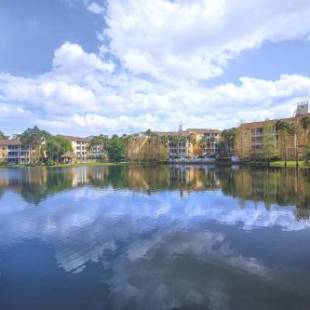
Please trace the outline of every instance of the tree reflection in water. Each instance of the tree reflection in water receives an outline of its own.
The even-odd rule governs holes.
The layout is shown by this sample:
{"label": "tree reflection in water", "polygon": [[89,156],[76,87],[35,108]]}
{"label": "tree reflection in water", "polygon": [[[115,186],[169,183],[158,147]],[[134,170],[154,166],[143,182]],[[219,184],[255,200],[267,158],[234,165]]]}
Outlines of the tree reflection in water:
{"label": "tree reflection in water", "polygon": [[273,203],[282,206],[296,206],[296,218],[301,219],[308,219],[310,203],[310,174],[309,170],[285,169],[264,169],[242,168],[236,169],[205,166],[186,166],[148,165],[142,166],[134,165],[127,166],[97,167],[78,167],[74,168],[50,169],[44,167],[20,169],[0,169],[0,195],[4,194],[5,190],[10,189],[20,194],[26,202],[37,204],[53,194],[74,188],[86,186],[105,188],[111,187],[115,189],[128,189],[149,194],[158,191],[172,190],[179,191],[181,196],[191,192],[219,190],[226,195],[239,198],[241,208],[245,201],[263,202],[268,209]]}

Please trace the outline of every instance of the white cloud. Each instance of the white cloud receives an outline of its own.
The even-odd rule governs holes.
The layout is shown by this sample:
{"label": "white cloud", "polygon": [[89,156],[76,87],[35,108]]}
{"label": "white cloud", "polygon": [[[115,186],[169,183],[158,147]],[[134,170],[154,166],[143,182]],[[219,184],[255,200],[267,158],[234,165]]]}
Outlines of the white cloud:
{"label": "white cloud", "polygon": [[79,44],[74,44],[67,42],[55,51],[53,62],[54,69],[63,73],[72,74],[76,72],[81,76],[95,71],[104,72],[113,72],[115,66],[111,63],[106,63],[95,54],[91,53],[86,53]]}
{"label": "white cloud", "polygon": [[50,72],[33,79],[17,77],[9,75],[0,75],[2,110],[9,108],[33,113],[33,122],[53,132],[61,132],[85,134],[137,132],[148,128],[162,130],[175,129],[181,123],[188,127],[208,127],[225,128],[238,125],[242,121],[288,116],[293,113],[296,100],[301,99],[310,95],[310,78],[297,75],[283,75],[276,82],[250,78],[240,78],[240,85],[230,83],[211,88],[207,88],[192,84],[183,83],[182,88],[170,87],[162,83],[150,83],[140,79],[134,79],[104,72],[90,71],[83,76],[77,77],[69,71],[65,74],[55,69]]}
{"label": "white cloud", "polygon": [[299,38],[304,38],[310,32],[310,21],[308,17],[310,13],[310,3],[306,0],[289,1],[257,0],[244,1],[240,0],[197,0],[193,1],[183,0],[176,1],[160,0],[109,0],[106,20],[109,27],[103,31],[111,40],[111,48],[114,54],[118,56],[126,67],[134,73],[147,73],[160,79],[167,78],[173,79],[178,78],[205,79],[222,74],[228,60],[236,56],[245,50],[256,48],[266,41],[274,42]]}
{"label": "white cloud", "polygon": [[[195,0],[195,1],[134,0],[129,1],[117,0],[108,2],[104,17],[108,26],[100,37],[108,40],[99,47],[98,53],[87,53],[80,45],[66,42],[55,50],[51,70],[41,75],[30,78],[0,73],[0,93],[1,107],[4,112],[0,114],[0,122],[7,119],[8,109],[24,114],[28,121],[41,126],[55,133],[87,134],[132,132],[149,129],[158,130],[167,130],[176,129],[180,123],[187,127],[206,127],[225,128],[239,125],[241,121],[251,121],[290,115],[295,109],[295,101],[310,96],[310,77],[298,75],[283,75],[275,80],[265,80],[242,76],[237,83],[229,83],[207,88],[202,80],[221,74],[227,65],[227,61],[244,50],[260,46],[263,42],[302,38],[308,34],[310,29],[310,22],[308,18],[310,2],[301,0],[290,3],[275,3],[270,0],[254,1]],[[86,7],[91,7],[95,11],[101,7],[101,3],[85,1]]]}
{"label": "white cloud", "polygon": [[91,12],[95,14],[103,14],[105,11],[104,7],[95,2],[93,2],[87,5],[87,9]]}

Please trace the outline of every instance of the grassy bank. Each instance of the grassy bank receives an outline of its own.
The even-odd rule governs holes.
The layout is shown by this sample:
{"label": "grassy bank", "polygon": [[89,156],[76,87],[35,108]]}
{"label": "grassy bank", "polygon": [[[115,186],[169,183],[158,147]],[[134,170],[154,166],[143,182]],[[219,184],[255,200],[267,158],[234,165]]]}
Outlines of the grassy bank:
{"label": "grassy bank", "polygon": [[[279,161],[272,161],[268,166],[268,162],[262,161],[251,161],[243,162],[242,164],[251,166],[262,167],[268,167],[281,168],[285,168],[285,161],[281,161],[283,160]],[[305,163],[304,161],[298,161],[298,168],[306,169],[310,169],[310,165]],[[293,160],[289,160],[288,162],[287,160],[287,168],[297,168],[296,161]]]}
{"label": "grassy bank", "polygon": [[[273,167],[285,167],[285,161],[273,161],[275,162],[271,162],[270,166]],[[304,161],[298,161],[298,167],[301,168],[310,168],[310,165],[305,163]],[[287,167],[291,167],[295,168],[296,166],[296,161],[287,161]]]}
{"label": "grassy bank", "polygon": [[129,163],[125,162],[78,162],[80,163],[75,163],[63,164],[57,163],[53,165],[43,164],[32,165],[10,164],[2,164],[1,163],[0,168],[18,168],[35,167],[39,167],[58,168],[77,167],[81,167],[86,166],[90,167],[103,166],[110,166],[125,165]]}

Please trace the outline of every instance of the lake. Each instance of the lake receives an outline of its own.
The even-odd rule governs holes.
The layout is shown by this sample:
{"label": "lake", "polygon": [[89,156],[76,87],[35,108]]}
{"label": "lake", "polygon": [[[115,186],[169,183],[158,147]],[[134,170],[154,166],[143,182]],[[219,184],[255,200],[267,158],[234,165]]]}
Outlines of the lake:
{"label": "lake", "polygon": [[130,165],[105,167],[0,169],[0,310],[19,309],[27,310],[46,309],[220,309],[310,309],[310,174],[307,170],[281,169],[222,168],[207,166]]}

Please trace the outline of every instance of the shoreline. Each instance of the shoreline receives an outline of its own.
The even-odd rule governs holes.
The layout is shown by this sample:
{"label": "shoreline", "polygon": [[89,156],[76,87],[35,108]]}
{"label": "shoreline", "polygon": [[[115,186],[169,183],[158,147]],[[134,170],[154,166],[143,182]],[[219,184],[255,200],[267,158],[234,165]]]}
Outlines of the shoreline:
{"label": "shoreline", "polygon": [[66,168],[81,167],[85,166],[87,167],[106,166],[133,165],[163,165],[161,164],[170,165],[198,165],[196,164],[203,165],[228,166],[240,166],[258,168],[290,168],[306,169],[310,169],[310,162],[308,165],[303,161],[299,161],[296,167],[296,161],[289,160],[286,167],[285,166],[285,161],[272,161],[269,163],[261,161],[241,161],[237,162],[223,161],[218,161],[206,163],[190,162],[185,162],[185,161],[178,163],[172,163],[168,161],[141,161],[107,162],[83,162],[64,164],[47,165],[47,164],[26,165],[20,164],[0,164],[0,169],[3,168],[35,168],[39,167],[54,168]]}
{"label": "shoreline", "polygon": [[303,160],[298,161],[298,166],[296,165],[296,161],[294,160],[288,160],[287,162],[287,166],[285,166],[285,161],[281,161],[271,161],[270,163],[261,161],[245,161],[236,163],[236,165],[253,167],[272,168],[291,168],[306,169],[310,169],[310,164],[305,163]]}
{"label": "shoreline", "polygon": [[87,166],[91,167],[100,166],[111,166],[126,165],[129,163],[127,162],[78,162],[80,163],[60,164],[51,165],[43,164],[30,165],[18,164],[0,164],[0,169],[3,168],[21,168],[19,169],[26,168],[35,168],[39,167],[52,168],[63,168],[80,167]]}

